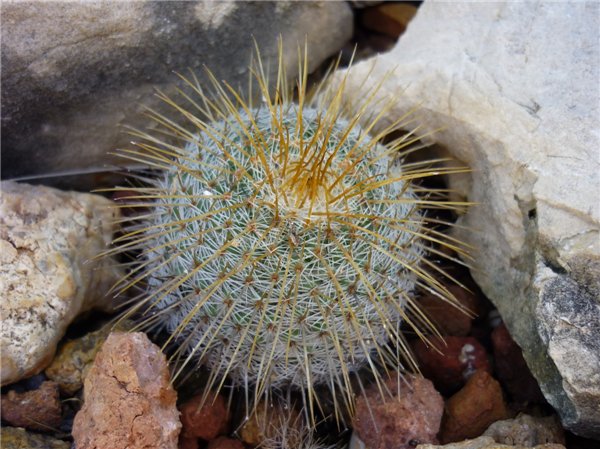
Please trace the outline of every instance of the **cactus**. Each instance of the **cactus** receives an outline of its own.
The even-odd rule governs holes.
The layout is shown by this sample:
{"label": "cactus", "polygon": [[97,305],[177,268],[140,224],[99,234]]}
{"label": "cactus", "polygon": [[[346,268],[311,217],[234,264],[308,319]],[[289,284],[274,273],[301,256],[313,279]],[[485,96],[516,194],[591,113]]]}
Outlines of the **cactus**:
{"label": "cactus", "polygon": [[[129,201],[136,200],[142,212],[131,219],[124,236],[117,238],[112,253],[136,250],[140,252],[129,273],[115,289],[121,291],[140,285],[143,291],[127,314],[140,314],[142,327],[166,329],[177,348],[173,355],[181,368],[193,361],[211,370],[210,386],[220,390],[228,378],[258,398],[273,389],[294,388],[303,392],[311,417],[320,403],[313,385],[324,385],[335,393],[336,405],[353,410],[352,375],[365,366],[379,379],[380,367],[398,367],[406,350],[398,327],[405,321],[420,333],[418,322],[429,323],[416,306],[411,294],[418,285],[448,301],[452,298],[435,273],[442,271],[424,255],[440,244],[461,252],[461,245],[428,226],[424,206],[454,207],[435,199],[436,194],[417,184],[420,179],[457,170],[416,162],[403,165],[403,157],[418,141],[415,132],[406,133],[385,146],[378,142],[392,130],[405,127],[410,117],[383,127],[380,121],[394,100],[379,105],[381,113],[361,127],[367,104],[375,104],[375,91],[368,92],[358,114],[346,116],[342,98],[344,80],[338,90],[319,85],[315,96],[308,95],[306,57],[300,67],[296,88],[297,102],[291,100],[281,59],[273,94],[259,59],[251,71],[263,99],[258,105],[225,82],[219,82],[209,73],[211,94],[202,89],[197,79],[182,78],[197,96],[183,95],[181,104],[159,92],[160,96],[191,125],[191,129],[154,111],[149,115],[177,141],[135,130],[136,148],[120,151],[123,155],[157,170]],[[371,135],[376,126],[384,129]]]}

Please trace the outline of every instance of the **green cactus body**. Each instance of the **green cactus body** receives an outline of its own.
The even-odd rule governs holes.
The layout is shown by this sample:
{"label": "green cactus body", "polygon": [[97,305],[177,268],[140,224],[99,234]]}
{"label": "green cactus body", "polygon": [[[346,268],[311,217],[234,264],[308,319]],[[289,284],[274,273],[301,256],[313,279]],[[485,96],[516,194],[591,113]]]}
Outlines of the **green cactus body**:
{"label": "green cactus body", "polygon": [[[227,137],[224,146],[230,157],[225,157],[213,138],[202,132],[185,147],[185,155],[177,159],[174,167],[157,180],[157,188],[169,194],[186,197],[175,206],[170,197],[158,200],[149,235],[152,239],[148,283],[157,292],[165,285],[179,284],[154,306],[157,312],[166,311],[167,329],[203,358],[210,369],[229,374],[239,383],[267,376],[272,387],[286,382],[303,388],[312,383],[326,383],[341,373],[358,368],[389,340],[389,330],[399,323],[403,295],[413,289],[415,274],[401,265],[415,266],[422,254],[421,244],[414,242],[413,232],[420,228],[419,212],[414,206],[412,189],[402,180],[386,184],[393,162],[387,157],[376,159],[386,149],[376,144],[344,175],[348,159],[365,147],[357,145],[362,132],[357,126],[340,142],[348,123],[344,121],[334,122],[327,142],[320,140],[311,145],[328,147],[322,152],[326,158],[333,155],[328,175],[330,183],[340,176],[337,186],[328,195],[340,197],[326,205],[323,197],[302,200],[282,166],[299,164],[302,142],[311,142],[320,123],[318,110],[303,109],[302,137],[296,135],[298,110],[291,104],[281,122],[290,139],[283,162],[281,146],[268,109],[254,110],[252,119],[240,113],[241,123],[213,122],[214,131]],[[264,154],[268,169],[261,164],[243,129],[259,134],[268,141]],[[365,178],[383,185],[361,191]],[[389,203],[385,200],[401,198],[409,201]],[[265,182],[270,169],[273,183]],[[397,247],[407,248],[400,256]],[[185,220],[184,225],[171,226]]]}
{"label": "green cactus body", "polygon": [[358,124],[361,114],[345,119],[339,90],[321,92],[321,103],[306,99],[306,64],[300,70],[297,104],[284,95],[286,74],[279,72],[276,96],[270,94],[260,66],[254,72],[265,101],[258,108],[247,103],[232,89],[213,80],[214,96],[205,95],[196,83],[187,82],[196,92],[205,106],[199,108],[208,119],[201,119],[166,96],[162,97],[193,125],[191,132],[156,113],[153,118],[180,138],[180,145],[140,132],[134,133],[143,139],[134,150],[123,150],[125,156],[161,170],[148,186],[139,188],[139,206],[152,209],[132,218],[127,234],[117,239],[115,252],[139,249],[139,262],[119,286],[122,291],[135,285],[145,285],[145,295],[129,310],[143,314],[142,326],[166,328],[178,349],[174,357],[182,364],[199,363],[211,370],[211,386],[221,388],[227,376],[236,385],[253,390],[256,398],[275,388],[293,387],[307,393],[312,414],[318,399],[312,385],[321,384],[342,393],[344,405],[352,409],[351,374],[366,366],[377,376],[379,366],[399,365],[404,346],[398,329],[403,320],[414,326],[405,310],[415,305],[409,296],[417,284],[448,300],[450,296],[444,286],[422,267],[427,243],[437,243],[461,251],[453,241],[425,231],[422,208],[436,202],[418,193],[411,180],[451,171],[414,163],[402,168],[399,150],[417,140],[410,133],[386,146],[376,142],[399,123],[392,124],[371,138],[368,133],[380,118],[376,118],[363,129]]}

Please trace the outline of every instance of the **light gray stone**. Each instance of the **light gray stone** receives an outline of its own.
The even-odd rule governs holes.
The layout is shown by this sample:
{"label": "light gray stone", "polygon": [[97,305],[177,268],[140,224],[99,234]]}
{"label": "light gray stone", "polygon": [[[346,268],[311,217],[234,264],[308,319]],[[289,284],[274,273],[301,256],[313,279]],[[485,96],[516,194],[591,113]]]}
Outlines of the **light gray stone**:
{"label": "light gray stone", "polygon": [[[299,47],[307,43],[311,70],[340,49],[352,34],[352,9],[344,2],[294,2],[146,1],[124,2],[99,1],[79,2],[5,2],[1,4],[2,24],[2,178],[46,175],[64,172],[105,169],[124,161],[106,153],[127,145],[132,138],[122,128],[126,125],[146,130],[151,125],[143,113],[145,106],[166,111],[165,105],[153,95],[155,87],[171,95],[183,84],[174,71],[188,76],[194,72],[204,85],[208,85],[204,65],[213,71],[217,79],[226,79],[234,86],[247,86],[248,68],[255,40],[271,73],[275,73],[279,36],[283,38],[284,64],[290,75],[297,73]],[[89,177],[92,188],[94,178]]]}
{"label": "light gray stone", "polygon": [[[384,82],[376,98],[396,98],[379,129],[416,107],[423,134],[443,127],[431,138],[460,162],[472,168],[471,174],[450,177],[451,187],[457,190],[457,197],[478,203],[458,220],[468,229],[456,228],[456,235],[475,247],[472,275],[486,294],[497,306],[515,340],[523,348],[525,358],[549,402],[557,409],[564,425],[580,435],[600,437],[600,408],[591,406],[600,403],[600,353],[598,275],[597,264],[600,259],[600,131],[598,126],[600,89],[600,4],[592,2],[478,2],[424,3],[393,51],[351,67],[347,81],[345,100],[352,111],[364,102],[366,88]],[[366,113],[378,113],[381,103]]]}
{"label": "light gray stone", "polygon": [[482,436],[477,438],[454,443],[450,443],[445,445],[423,444],[416,445],[416,449],[566,449],[562,444],[544,444],[533,446],[529,446],[506,444],[496,443],[493,438],[486,436]]}
{"label": "light gray stone", "polygon": [[555,415],[544,417],[536,417],[525,414],[521,414],[515,418],[511,419],[498,421],[489,426],[487,430],[483,433],[483,436],[488,436],[493,438],[495,442],[510,445],[534,446],[537,445],[554,443],[565,445],[564,431],[559,421]]}
{"label": "light gray stone", "polygon": [[116,210],[110,201],[98,195],[64,192],[55,189],[5,181],[0,184],[0,312],[3,320],[0,335],[0,381],[3,386],[39,372],[52,361],[57,345],[72,320],[80,313],[94,307],[111,310],[114,304],[111,296],[107,296],[110,287],[122,276],[122,272],[110,257],[93,259],[108,247],[115,230]]}

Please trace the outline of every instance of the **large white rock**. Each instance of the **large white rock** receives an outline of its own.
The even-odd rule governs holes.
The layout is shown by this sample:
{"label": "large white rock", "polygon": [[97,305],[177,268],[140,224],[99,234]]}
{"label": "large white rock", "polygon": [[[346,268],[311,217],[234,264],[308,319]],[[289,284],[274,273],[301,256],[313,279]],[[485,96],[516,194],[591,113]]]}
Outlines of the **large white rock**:
{"label": "large white rock", "polygon": [[108,153],[129,144],[131,138],[123,129],[124,124],[146,130],[150,126],[143,105],[174,115],[153,93],[156,87],[171,95],[183,84],[175,72],[188,76],[195,73],[205,88],[209,84],[204,67],[213,71],[218,79],[226,79],[234,86],[247,86],[249,62],[256,42],[265,61],[265,69],[273,75],[277,68],[278,37],[283,37],[284,64],[290,76],[298,72],[298,46],[307,43],[311,70],[340,50],[352,35],[353,19],[351,8],[344,2],[244,2],[203,0],[199,1],[148,1],[2,2],[2,178],[9,178],[105,168],[107,164],[123,163],[122,159],[111,157]]}
{"label": "large white rock", "polygon": [[[575,432],[592,437],[600,437],[600,263],[600,137],[599,133],[600,65],[600,4],[593,2],[425,2],[393,51],[351,67],[345,97],[350,108],[357,109],[365,97],[366,88],[384,80],[377,98],[399,98],[386,116],[386,124],[417,106],[424,133],[442,127],[432,139],[473,170],[469,175],[450,179],[451,184],[469,200],[479,203],[459,220],[471,230],[457,230],[460,237],[475,247],[472,275],[501,312],[549,402],[558,409],[564,424]],[[394,70],[386,80],[383,75]]]}
{"label": "large white rock", "polygon": [[2,317],[0,336],[0,383],[4,385],[39,372],[51,362],[58,344],[70,322],[80,313],[93,307],[110,310],[114,304],[111,297],[106,295],[110,287],[123,274],[110,257],[93,259],[108,247],[115,229],[116,210],[110,201],[98,195],[59,191],[55,189],[5,181],[0,184],[0,313]]}

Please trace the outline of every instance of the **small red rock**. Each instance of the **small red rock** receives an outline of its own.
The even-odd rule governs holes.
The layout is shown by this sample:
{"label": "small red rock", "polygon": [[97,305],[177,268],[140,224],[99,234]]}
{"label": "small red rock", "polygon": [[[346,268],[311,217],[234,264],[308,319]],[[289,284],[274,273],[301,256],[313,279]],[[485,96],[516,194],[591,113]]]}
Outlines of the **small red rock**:
{"label": "small red rock", "polygon": [[179,439],[178,449],[199,449],[200,445],[199,444],[198,438],[192,437],[187,437],[182,434],[184,433],[181,433]]}
{"label": "small red rock", "polygon": [[182,426],[183,424],[183,436],[200,438],[204,440],[211,440],[227,432],[229,424],[230,416],[226,402],[222,395],[210,396],[203,401],[203,395],[202,393],[195,396],[180,406]]}
{"label": "small red rock", "polygon": [[13,426],[18,427],[41,431],[51,431],[56,429],[60,425],[62,411],[59,394],[58,384],[51,381],[44,381],[38,389],[19,393],[11,390],[1,396],[1,411],[2,419]]}
{"label": "small red rock", "polygon": [[361,24],[366,28],[396,39],[405,31],[408,24],[417,12],[417,8],[412,5],[404,3],[387,3],[383,3],[372,7],[366,8],[359,14]]}
{"label": "small red rock", "polygon": [[484,370],[478,370],[471,377],[464,387],[446,402],[444,420],[440,434],[443,444],[480,436],[493,422],[509,418],[510,414],[504,401],[500,384]]}
{"label": "small red rock", "polygon": [[518,402],[543,403],[545,400],[537,382],[531,373],[523,357],[521,348],[517,345],[511,337],[504,323],[502,323],[494,329],[491,335],[496,366],[496,373],[500,381],[514,400]]}
{"label": "small red rock", "polygon": [[84,382],[84,405],[75,417],[72,433],[77,449],[96,449],[100,448],[123,449],[176,449],[181,425],[176,407],[176,393],[170,384],[170,376],[166,359],[157,346],[150,342],[144,333],[124,333],[116,332],[109,335],[96,357]]}
{"label": "small red rock", "polygon": [[419,303],[420,307],[443,336],[467,336],[471,329],[473,318],[477,311],[478,305],[477,297],[473,294],[459,286],[449,286],[448,290],[453,294],[462,310],[458,307],[433,295],[425,295],[419,299]]}
{"label": "small red rock", "polygon": [[399,384],[396,376],[390,377],[385,384],[394,397],[382,398],[377,385],[372,385],[358,398],[356,406],[356,415],[354,419],[354,429],[358,436],[365,444],[368,449],[414,449],[415,442],[424,443],[437,443],[436,435],[439,429],[443,410],[443,400],[430,381],[420,376],[406,375]]}
{"label": "small red rock", "polygon": [[432,381],[437,389],[443,393],[450,394],[460,389],[476,370],[483,370],[491,374],[491,367],[484,347],[473,337],[459,337],[449,336],[441,340],[437,338],[432,338],[429,346],[421,340],[414,341],[412,347],[417,361],[423,375]]}
{"label": "small red rock", "polygon": [[212,440],[208,443],[207,449],[245,449],[245,447],[240,440],[225,437],[219,437]]}

